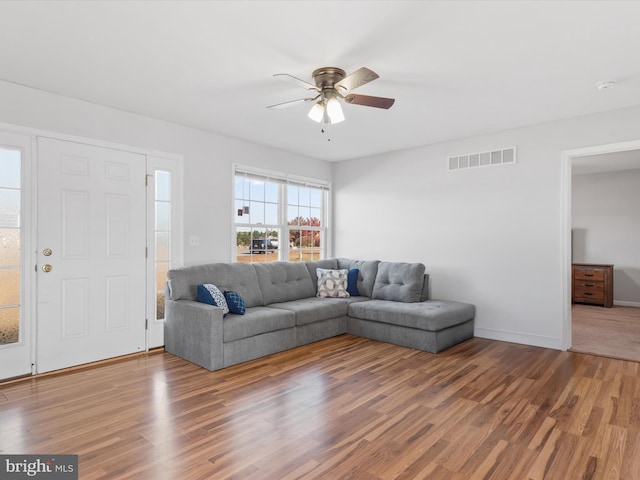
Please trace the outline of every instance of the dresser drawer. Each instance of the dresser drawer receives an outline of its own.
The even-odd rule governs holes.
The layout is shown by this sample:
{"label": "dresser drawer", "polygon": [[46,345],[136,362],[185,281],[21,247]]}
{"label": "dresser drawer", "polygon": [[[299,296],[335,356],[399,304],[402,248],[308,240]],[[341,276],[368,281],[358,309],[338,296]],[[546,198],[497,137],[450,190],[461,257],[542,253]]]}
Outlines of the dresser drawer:
{"label": "dresser drawer", "polygon": [[580,268],[576,267],[574,271],[574,275],[575,279],[586,280],[592,280],[603,281],[605,273],[602,269],[593,269],[581,267]]}
{"label": "dresser drawer", "polygon": [[584,280],[576,279],[574,282],[574,288],[581,288],[604,291],[604,282],[600,281],[592,280]]}
{"label": "dresser drawer", "polygon": [[593,287],[581,287],[576,285],[574,288],[574,296],[577,301],[582,301],[586,300],[602,302],[604,299],[604,289],[601,283],[597,288]]}

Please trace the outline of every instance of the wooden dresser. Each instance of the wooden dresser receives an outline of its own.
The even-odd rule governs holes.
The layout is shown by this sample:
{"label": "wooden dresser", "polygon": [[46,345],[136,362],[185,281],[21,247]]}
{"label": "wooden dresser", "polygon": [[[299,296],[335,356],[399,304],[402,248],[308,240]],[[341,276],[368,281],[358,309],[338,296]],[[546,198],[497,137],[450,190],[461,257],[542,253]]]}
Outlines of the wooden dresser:
{"label": "wooden dresser", "polygon": [[582,264],[576,263],[572,265],[572,303],[580,303],[600,305],[607,307],[613,307],[613,265],[607,264]]}

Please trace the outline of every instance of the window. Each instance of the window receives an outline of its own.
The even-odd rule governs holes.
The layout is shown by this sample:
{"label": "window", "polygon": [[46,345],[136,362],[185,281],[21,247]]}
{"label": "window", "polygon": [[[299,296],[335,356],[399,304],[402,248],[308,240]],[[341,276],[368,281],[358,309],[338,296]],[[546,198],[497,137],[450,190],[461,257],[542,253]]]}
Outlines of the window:
{"label": "window", "polygon": [[328,182],[267,172],[236,166],[234,178],[234,203],[235,257],[237,262],[268,262],[280,260],[297,261],[315,260],[327,257],[329,186]]}
{"label": "window", "polygon": [[156,320],[161,320],[165,318],[165,285],[168,271],[171,265],[171,173],[167,171],[155,170],[155,176],[155,274],[156,294]]}
{"label": "window", "polygon": [[147,274],[148,281],[147,302],[147,318],[148,322],[147,341],[148,349],[164,345],[164,327],[167,272],[171,269],[182,266],[183,230],[182,223],[183,177],[182,156],[152,154],[147,157],[147,177],[148,181],[147,202],[148,209],[147,216],[147,243],[148,251]]}
{"label": "window", "polygon": [[4,148],[0,148],[0,193],[0,283],[1,287],[0,292],[0,346],[20,342],[20,304],[21,264],[21,157],[21,151]]}

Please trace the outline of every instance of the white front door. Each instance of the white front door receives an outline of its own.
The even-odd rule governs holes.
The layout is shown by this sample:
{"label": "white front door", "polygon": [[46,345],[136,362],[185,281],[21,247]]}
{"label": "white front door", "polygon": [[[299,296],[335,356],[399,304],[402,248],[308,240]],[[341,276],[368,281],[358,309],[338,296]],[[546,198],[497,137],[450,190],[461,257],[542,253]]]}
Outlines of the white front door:
{"label": "white front door", "polygon": [[134,153],[84,144],[38,137],[37,216],[37,331],[36,370],[40,373],[145,350],[146,255],[146,191],[145,186],[146,156]]}

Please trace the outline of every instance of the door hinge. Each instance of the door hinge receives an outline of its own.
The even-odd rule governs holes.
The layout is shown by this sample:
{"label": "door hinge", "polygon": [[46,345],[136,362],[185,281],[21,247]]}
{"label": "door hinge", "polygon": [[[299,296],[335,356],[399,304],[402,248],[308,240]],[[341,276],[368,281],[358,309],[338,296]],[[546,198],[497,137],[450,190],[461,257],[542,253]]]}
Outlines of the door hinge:
{"label": "door hinge", "polygon": [[148,186],[148,181],[151,176],[152,179],[153,175],[148,174],[146,175],[145,176],[145,186]]}
{"label": "door hinge", "polygon": [[145,247],[145,258],[148,258],[148,247]]}
{"label": "door hinge", "polygon": [[145,318],[145,330],[148,330],[148,319]]}

